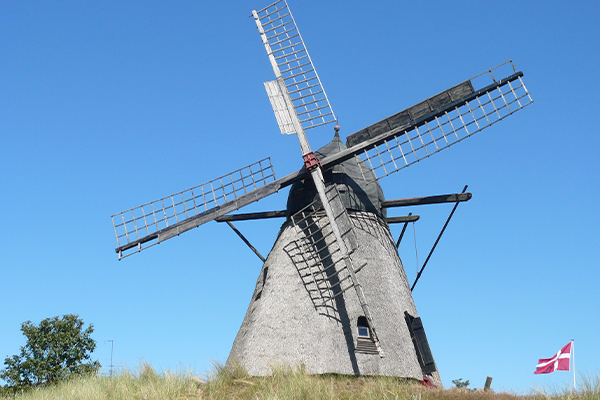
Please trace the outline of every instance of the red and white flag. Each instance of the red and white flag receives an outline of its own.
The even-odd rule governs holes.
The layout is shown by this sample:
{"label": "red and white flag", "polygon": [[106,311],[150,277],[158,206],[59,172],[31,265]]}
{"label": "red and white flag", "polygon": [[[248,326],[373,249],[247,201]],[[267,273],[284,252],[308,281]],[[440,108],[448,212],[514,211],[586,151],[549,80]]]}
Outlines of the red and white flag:
{"label": "red and white flag", "polygon": [[540,374],[551,373],[557,370],[569,371],[571,354],[572,342],[570,342],[559,351],[558,351],[554,357],[547,359],[540,359],[535,371],[534,374]]}

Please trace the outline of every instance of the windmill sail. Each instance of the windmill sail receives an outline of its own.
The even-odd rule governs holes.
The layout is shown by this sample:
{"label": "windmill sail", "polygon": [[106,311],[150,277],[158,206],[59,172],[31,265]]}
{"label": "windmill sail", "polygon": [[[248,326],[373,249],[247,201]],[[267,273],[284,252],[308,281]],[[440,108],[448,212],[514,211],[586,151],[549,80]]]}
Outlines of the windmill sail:
{"label": "windmill sail", "polygon": [[[501,79],[494,78],[500,68],[508,66],[517,71],[511,61],[455,86],[347,137],[349,148],[320,160],[323,168],[327,169],[356,156],[361,156],[367,163],[357,163],[363,169],[365,164],[374,172],[362,171],[365,179],[381,178],[432,155],[462,140],[503,119],[533,102],[522,80],[523,72],[515,72]],[[303,177],[308,173],[304,169],[276,180],[268,158],[224,176],[167,197],[112,215],[117,244],[116,252],[122,257],[138,252],[267,196]],[[493,81],[488,84],[481,78]]]}
{"label": "windmill sail", "polygon": [[267,82],[265,86],[273,107],[282,134],[289,134],[298,133],[292,124],[293,115],[285,107],[286,103],[293,107],[300,123],[304,130],[332,122],[336,119],[320,80],[289,8],[285,0],[280,0],[258,11],[254,10],[253,15],[276,76],[277,81]]}
{"label": "windmill sail", "polygon": [[[338,209],[346,212],[338,196],[330,196],[326,188],[322,172],[308,142],[304,130],[331,122],[335,119],[329,103],[297,27],[285,0],[280,0],[259,11],[252,10],[255,21],[277,80],[265,85],[282,133],[296,133],[299,140],[306,168],[310,173],[319,197],[326,213],[329,225],[333,234],[332,241],[339,249],[341,259],[345,265],[366,318],[370,326],[373,339],[380,357],[384,356],[378,340],[372,316],[361,286],[355,273],[355,268],[338,223],[340,216]],[[281,123],[289,118],[292,126]]]}
{"label": "windmill sail", "polygon": [[[523,73],[518,72],[511,60],[500,65],[426,100],[348,136],[347,143],[350,148],[321,161],[324,168],[355,156],[361,155],[377,178],[386,176],[430,156],[459,142],[515,113],[533,102],[531,97],[522,79]],[[496,79],[497,74],[508,71],[512,73],[504,78]]]}
{"label": "windmill sail", "polygon": [[291,175],[282,180],[276,181],[270,158],[266,158],[228,174],[194,187],[124,211],[111,216],[118,246],[115,250],[121,258],[145,249],[239,208],[277,191],[282,181],[289,179]]}

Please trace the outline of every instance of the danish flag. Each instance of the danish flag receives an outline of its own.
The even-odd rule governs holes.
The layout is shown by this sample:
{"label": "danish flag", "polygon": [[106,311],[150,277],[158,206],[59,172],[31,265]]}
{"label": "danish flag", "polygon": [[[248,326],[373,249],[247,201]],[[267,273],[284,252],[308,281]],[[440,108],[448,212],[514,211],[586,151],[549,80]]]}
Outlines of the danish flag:
{"label": "danish flag", "polygon": [[571,354],[572,342],[570,342],[560,350],[556,354],[554,357],[547,359],[540,359],[535,371],[534,374],[540,374],[551,373],[557,370],[569,371]]}

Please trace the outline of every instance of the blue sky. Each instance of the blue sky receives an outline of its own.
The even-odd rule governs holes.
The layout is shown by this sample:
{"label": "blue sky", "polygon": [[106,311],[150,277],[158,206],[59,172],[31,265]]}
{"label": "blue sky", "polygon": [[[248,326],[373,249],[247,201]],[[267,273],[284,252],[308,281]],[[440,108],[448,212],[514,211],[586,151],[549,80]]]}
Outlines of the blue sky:
{"label": "blue sky", "polygon": [[[214,359],[224,363],[247,307],[262,263],[226,226],[213,222],[120,262],[113,251],[116,244],[109,215],[204,182],[270,155],[278,177],[294,171],[302,165],[296,137],[279,135],[262,82],[274,78],[250,13],[268,3],[241,1],[207,2],[0,2],[0,27],[0,223],[0,356],[16,354],[24,342],[19,324],[73,312],[95,326],[96,356],[105,367],[110,363],[110,340],[114,340],[114,364],[134,368],[144,359],[160,370],[190,370],[203,375]],[[460,377],[481,388],[487,375],[494,378],[492,388],[517,391],[570,384],[572,374],[532,375],[538,358],[551,356],[571,339],[575,339],[577,372],[593,376],[598,373],[599,237],[598,131],[597,127],[600,2],[567,2],[501,2],[291,1],[290,5],[345,136],[507,60],[513,59],[536,103],[458,145],[382,180],[387,199],[459,192],[466,183],[474,198],[459,208],[413,294],[444,383]],[[393,211],[392,215],[419,214],[422,218],[415,226],[419,263],[423,260],[452,208],[449,204]],[[238,227],[264,255],[271,249],[281,221],[239,222]],[[412,225],[399,250],[411,282],[417,273]],[[249,207],[243,211],[284,209],[287,190]],[[330,141],[333,131],[328,125],[308,133],[313,149]]]}

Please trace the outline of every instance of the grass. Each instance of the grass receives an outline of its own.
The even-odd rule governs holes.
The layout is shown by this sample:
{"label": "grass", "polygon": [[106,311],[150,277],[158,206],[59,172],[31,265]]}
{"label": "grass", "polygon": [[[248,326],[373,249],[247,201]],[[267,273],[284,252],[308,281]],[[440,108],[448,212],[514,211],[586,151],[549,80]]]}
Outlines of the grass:
{"label": "grass", "polygon": [[61,400],[65,399],[82,400],[119,400],[123,399],[156,400],[202,400],[206,399],[275,400],[292,399],[297,400],[312,399],[369,400],[373,399],[406,400],[513,400],[600,400],[600,375],[592,380],[585,380],[577,394],[567,390],[554,390],[550,393],[534,393],[530,395],[520,396],[508,393],[499,393],[450,389],[427,389],[415,383],[388,377],[351,377],[331,375],[319,376],[308,375],[304,370],[293,371],[285,368],[276,369],[270,377],[251,377],[241,368],[226,368],[216,364],[213,372],[207,379],[201,379],[190,374],[156,373],[149,364],[143,364],[135,374],[126,371],[111,378],[104,376],[73,378],[56,385],[41,387],[14,395],[0,395],[0,399],[23,400]]}

